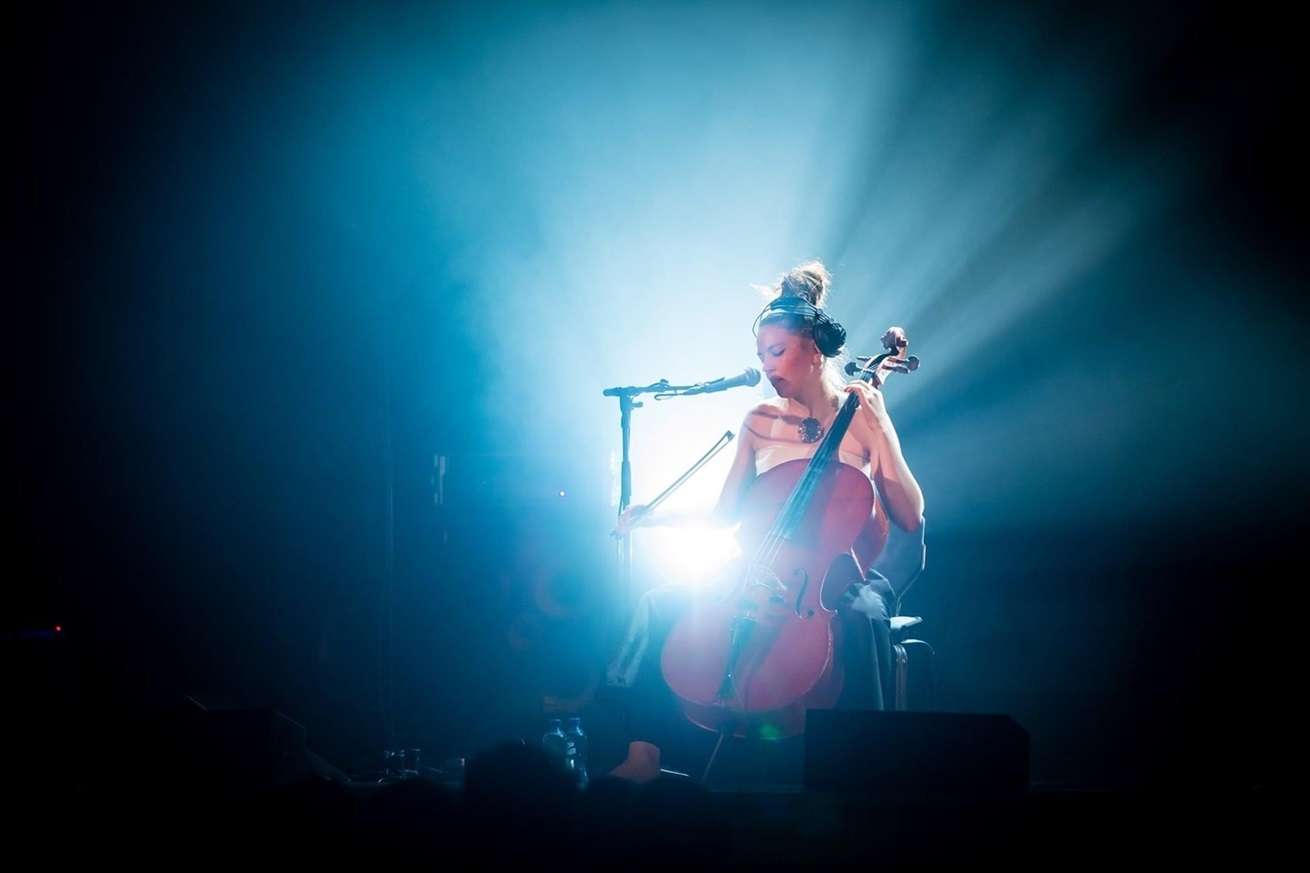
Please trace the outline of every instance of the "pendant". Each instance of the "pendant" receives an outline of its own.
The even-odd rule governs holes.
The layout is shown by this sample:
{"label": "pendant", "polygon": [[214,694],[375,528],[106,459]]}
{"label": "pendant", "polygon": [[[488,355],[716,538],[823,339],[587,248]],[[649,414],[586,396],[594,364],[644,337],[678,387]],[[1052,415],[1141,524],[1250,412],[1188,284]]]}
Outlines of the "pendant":
{"label": "pendant", "polygon": [[819,420],[813,417],[808,417],[803,420],[798,427],[799,436],[802,441],[806,443],[813,443],[819,441],[822,437],[824,433],[824,429]]}

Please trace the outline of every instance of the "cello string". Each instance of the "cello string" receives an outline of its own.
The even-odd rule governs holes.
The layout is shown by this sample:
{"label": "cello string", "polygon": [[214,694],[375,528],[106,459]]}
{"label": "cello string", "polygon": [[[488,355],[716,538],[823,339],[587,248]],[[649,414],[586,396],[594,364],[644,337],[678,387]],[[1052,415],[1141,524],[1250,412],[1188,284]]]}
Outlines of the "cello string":
{"label": "cello string", "polygon": [[824,469],[832,457],[835,433],[849,426],[849,419],[844,424],[840,422],[845,409],[839,411],[827,436],[816,451],[796,487],[784,505],[758,553],[757,563],[770,565],[779,553],[786,533],[796,523],[817,487]]}
{"label": "cello string", "polygon": [[[840,430],[843,439],[853,417],[859,400],[849,397],[836,416],[827,436],[820,445],[797,486],[789,497],[757,552],[754,566],[769,565],[775,560],[780,550],[787,530],[794,524],[816,490],[822,475],[833,455],[838,454],[838,445],[833,436]],[[880,358],[871,358],[863,366],[855,379],[866,379],[875,375],[877,370],[889,356],[885,355]]]}

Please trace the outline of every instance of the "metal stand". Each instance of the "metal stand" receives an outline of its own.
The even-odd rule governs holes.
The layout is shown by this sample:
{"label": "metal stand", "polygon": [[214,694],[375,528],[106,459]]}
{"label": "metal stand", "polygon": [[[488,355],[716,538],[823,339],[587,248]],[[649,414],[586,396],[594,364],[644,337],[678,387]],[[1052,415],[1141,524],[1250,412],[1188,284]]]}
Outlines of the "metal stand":
{"label": "metal stand", "polygon": [[[632,496],[630,447],[632,410],[644,405],[633,398],[646,393],[655,393],[657,400],[678,396],[706,393],[708,383],[686,386],[671,386],[665,378],[646,386],[611,387],[603,390],[603,396],[619,397],[622,454],[620,472],[620,494],[618,512],[619,517],[630,507]],[[623,591],[625,596],[625,613],[631,612],[637,603],[632,580],[632,550],[631,531],[619,536],[619,544]],[[652,509],[669,496],[734,438],[732,431],[726,431],[712,447],[677,479],[647,505]],[[727,735],[721,732],[713,754],[700,779],[703,784]],[[661,771],[680,776],[688,775],[669,771]],[[731,674],[724,681],[731,683]]]}
{"label": "metal stand", "polygon": [[[633,399],[645,393],[654,393],[666,390],[669,386],[665,378],[645,387],[616,387],[604,389],[603,396],[619,397],[622,454],[620,476],[620,492],[618,515],[622,515],[630,505],[632,497],[630,447],[632,410],[643,405]],[[619,551],[626,610],[632,607],[631,575],[631,537],[626,534],[620,538]]]}
{"label": "metal stand", "polygon": [[[632,410],[643,406],[642,402],[635,402],[635,397],[652,392],[660,400],[672,397],[700,394],[714,389],[711,383],[671,386],[666,378],[657,382],[644,386],[611,387],[603,390],[603,396],[619,398],[620,407],[621,446],[620,489],[618,516],[622,515],[631,505],[632,493],[630,448]],[[626,599],[625,610],[631,610],[635,603],[632,588],[632,547],[630,533],[621,535],[619,545],[623,587]],[[734,437],[729,430],[700,460],[648,505],[653,508],[670,494]]]}

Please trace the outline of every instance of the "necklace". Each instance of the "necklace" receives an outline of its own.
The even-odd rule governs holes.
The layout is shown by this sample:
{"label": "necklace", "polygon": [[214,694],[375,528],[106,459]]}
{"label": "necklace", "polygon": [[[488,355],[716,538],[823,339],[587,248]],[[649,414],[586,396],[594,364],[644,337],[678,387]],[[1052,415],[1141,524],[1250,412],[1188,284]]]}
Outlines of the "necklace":
{"label": "necklace", "polygon": [[802,421],[798,427],[798,432],[801,440],[806,443],[813,443],[819,441],[823,436],[825,429],[818,419],[811,417],[807,417]]}
{"label": "necklace", "polygon": [[[805,443],[814,443],[819,441],[824,436],[826,429],[822,423],[814,416],[809,416],[802,420],[798,427],[798,433],[801,440]],[[837,408],[837,402],[834,397],[833,403],[834,409]]]}

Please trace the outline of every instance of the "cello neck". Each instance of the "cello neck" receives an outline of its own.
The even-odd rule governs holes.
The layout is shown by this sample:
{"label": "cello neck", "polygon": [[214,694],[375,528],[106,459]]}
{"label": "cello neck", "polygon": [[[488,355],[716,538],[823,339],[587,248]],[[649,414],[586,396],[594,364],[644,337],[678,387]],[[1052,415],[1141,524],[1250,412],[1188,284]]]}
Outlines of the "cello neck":
{"label": "cello neck", "polygon": [[838,454],[840,445],[850,426],[859,403],[855,394],[848,394],[829,429],[783,507],[767,540],[778,538],[789,538],[806,515],[818,484],[832,461]]}
{"label": "cello neck", "polygon": [[[777,554],[776,546],[780,540],[792,538],[809,509],[818,485],[838,452],[859,405],[859,399],[853,392],[846,397],[827,433],[788,498],[763,543],[756,562],[769,563],[769,556]],[[880,366],[889,358],[898,363],[904,361],[908,346],[903,330],[893,327],[884,334],[883,343],[886,352],[866,359],[856,378],[871,383],[877,391],[882,381]],[[911,366],[918,366],[916,358]]]}

